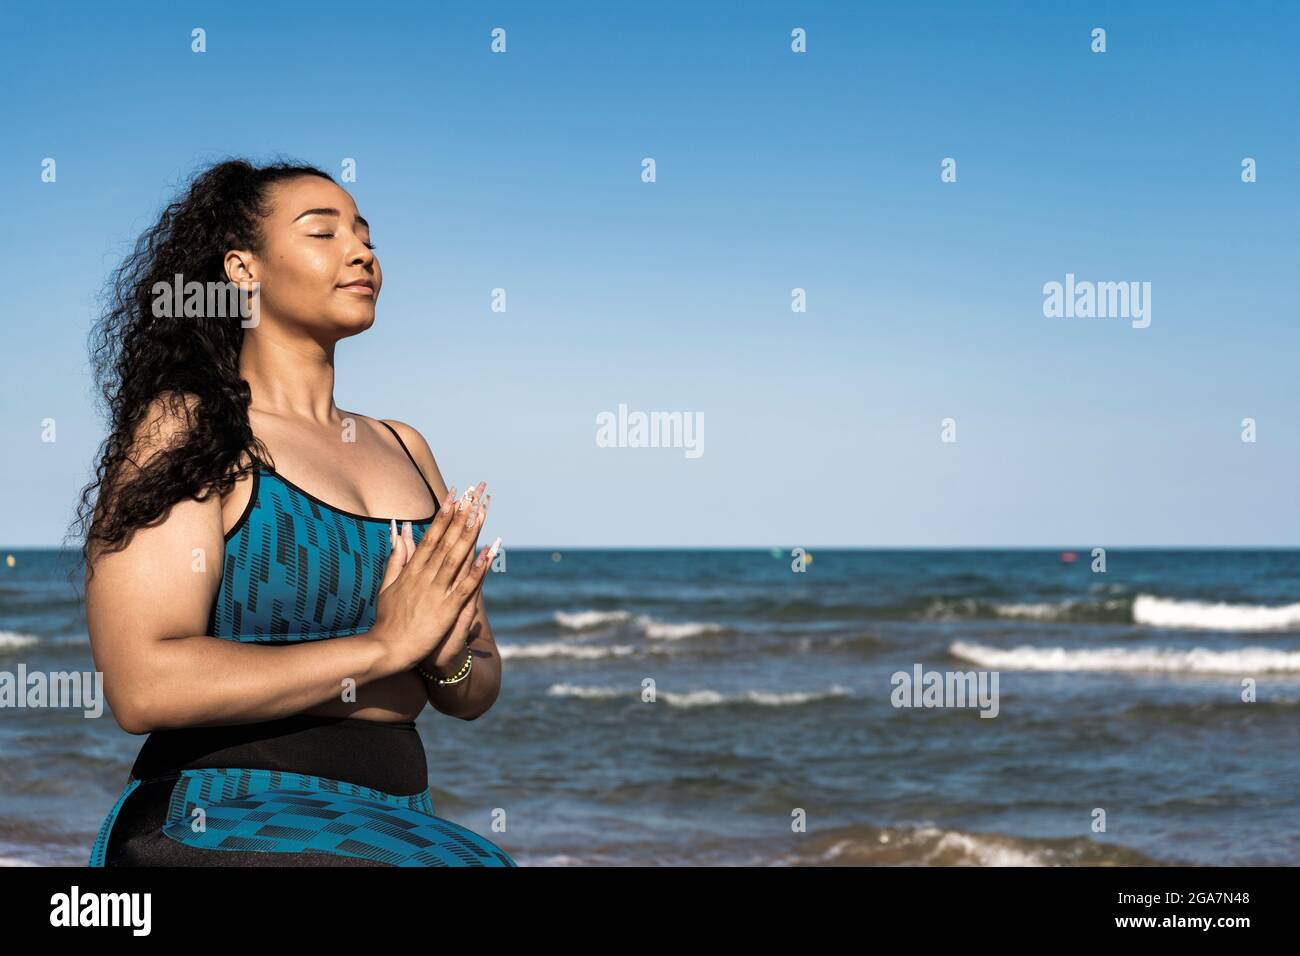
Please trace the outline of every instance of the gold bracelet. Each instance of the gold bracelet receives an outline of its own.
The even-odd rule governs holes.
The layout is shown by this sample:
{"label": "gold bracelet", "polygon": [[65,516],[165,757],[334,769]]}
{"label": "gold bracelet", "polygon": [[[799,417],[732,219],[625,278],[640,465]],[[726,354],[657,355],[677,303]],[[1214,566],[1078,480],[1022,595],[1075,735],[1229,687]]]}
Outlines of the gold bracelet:
{"label": "gold bracelet", "polygon": [[436,681],[440,685],[447,685],[457,683],[465,679],[469,674],[472,668],[473,653],[467,647],[467,657],[466,661],[456,673],[451,677],[446,679],[440,678],[433,674],[424,671],[417,661],[415,668],[421,675],[427,679]]}

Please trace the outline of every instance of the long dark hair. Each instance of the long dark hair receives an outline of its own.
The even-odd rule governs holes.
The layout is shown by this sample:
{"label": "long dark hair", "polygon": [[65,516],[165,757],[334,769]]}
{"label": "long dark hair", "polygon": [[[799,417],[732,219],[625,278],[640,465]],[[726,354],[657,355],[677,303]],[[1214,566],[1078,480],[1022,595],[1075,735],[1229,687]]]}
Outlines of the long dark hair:
{"label": "long dark hair", "polygon": [[[143,234],[106,283],[104,310],[91,335],[90,354],[95,380],[108,421],[109,434],[100,447],[95,475],[81,494],[74,526],[82,539],[81,558],[93,574],[92,553],[124,549],[136,529],[155,522],[180,500],[223,494],[257,462],[269,460],[264,447],[253,437],[248,415],[251,393],[237,366],[245,328],[238,318],[154,315],[154,284],[172,285],[178,273],[185,281],[227,283],[223,260],[230,249],[263,249],[262,220],[269,212],[269,186],[307,174],[333,180],[331,175],[313,166],[281,161],[258,167],[243,159],[230,159],[202,169]],[[171,412],[184,422],[183,436],[151,457],[142,468],[123,469],[138,427],[157,411]]]}

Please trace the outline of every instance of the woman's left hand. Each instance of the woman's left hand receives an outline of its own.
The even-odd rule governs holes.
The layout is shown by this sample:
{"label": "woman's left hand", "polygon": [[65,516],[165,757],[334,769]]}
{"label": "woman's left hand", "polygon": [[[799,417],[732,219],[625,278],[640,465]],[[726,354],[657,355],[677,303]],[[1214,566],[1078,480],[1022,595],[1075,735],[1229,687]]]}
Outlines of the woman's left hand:
{"label": "woman's left hand", "polygon": [[[465,605],[446,638],[420,663],[424,670],[446,676],[458,669],[464,662],[465,649],[472,638],[471,629],[476,618],[485,575],[474,595]],[[486,482],[481,481],[462,496],[457,503],[457,519],[472,523],[478,510],[484,511],[484,520],[492,496],[484,494]],[[468,551],[451,587],[458,586],[469,572],[478,548],[477,534],[474,544]],[[404,563],[414,552],[416,546],[409,523],[403,526],[402,538],[406,552],[400,560]]]}

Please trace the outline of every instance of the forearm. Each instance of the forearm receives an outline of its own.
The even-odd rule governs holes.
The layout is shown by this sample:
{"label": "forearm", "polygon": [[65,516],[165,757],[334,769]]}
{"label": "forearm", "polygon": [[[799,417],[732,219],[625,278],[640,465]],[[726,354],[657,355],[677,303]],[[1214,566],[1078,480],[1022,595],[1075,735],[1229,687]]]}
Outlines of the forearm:
{"label": "forearm", "polygon": [[[469,675],[457,683],[446,685],[424,678],[430,704],[441,713],[467,720],[475,719],[491,708],[500,692],[501,666],[493,635],[485,615],[481,615],[470,625],[470,634],[466,649],[474,657]],[[450,678],[466,659],[463,652],[443,674],[434,669],[434,655],[429,655],[419,665],[424,671]]]}
{"label": "forearm", "polygon": [[205,636],[166,639],[155,642],[127,680],[118,677],[119,698],[131,701],[123,707],[126,722],[141,728],[139,732],[178,727],[252,722],[289,716],[325,702],[339,699],[350,689],[388,675],[381,645],[364,634],[340,638],[281,645],[242,643]]}

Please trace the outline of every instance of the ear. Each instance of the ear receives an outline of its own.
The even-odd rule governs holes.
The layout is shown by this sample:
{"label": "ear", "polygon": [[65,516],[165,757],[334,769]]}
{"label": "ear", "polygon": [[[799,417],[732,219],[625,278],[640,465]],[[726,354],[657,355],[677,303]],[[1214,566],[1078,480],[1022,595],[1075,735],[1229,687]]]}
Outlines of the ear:
{"label": "ear", "polygon": [[228,250],[223,259],[223,268],[229,281],[237,285],[243,283],[257,281],[258,271],[255,255],[249,250]]}

